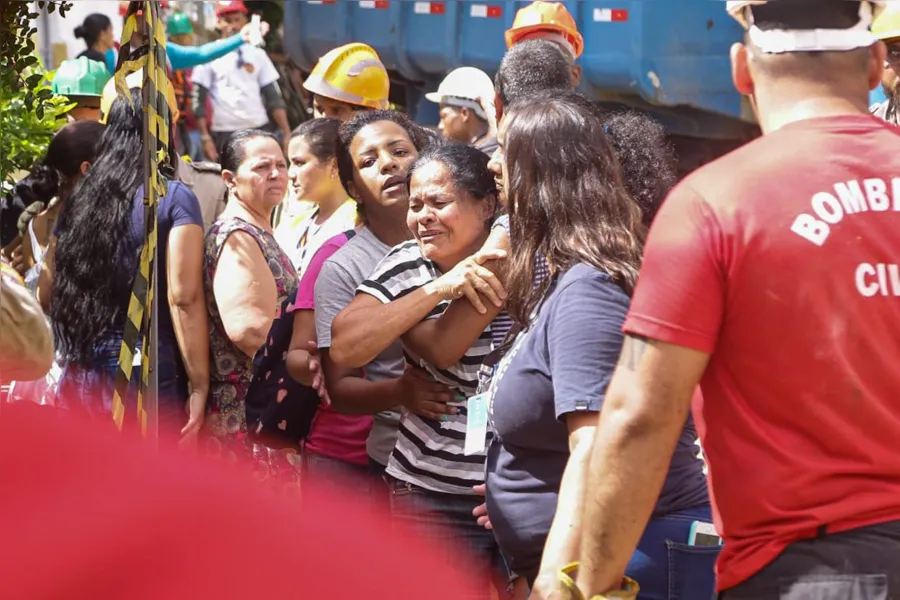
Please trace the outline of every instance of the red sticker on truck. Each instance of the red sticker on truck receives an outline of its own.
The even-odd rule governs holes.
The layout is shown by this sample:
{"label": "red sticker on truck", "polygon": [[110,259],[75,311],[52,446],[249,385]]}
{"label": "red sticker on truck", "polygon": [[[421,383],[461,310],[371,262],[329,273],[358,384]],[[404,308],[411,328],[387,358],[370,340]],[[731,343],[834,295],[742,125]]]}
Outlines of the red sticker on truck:
{"label": "red sticker on truck", "polygon": [[445,2],[415,2],[414,9],[415,14],[428,14],[443,15],[446,11]]}
{"label": "red sticker on truck", "polygon": [[478,18],[502,18],[503,12],[502,6],[498,5],[474,4],[471,7],[470,16]]}
{"label": "red sticker on truck", "polygon": [[593,22],[626,22],[629,18],[629,13],[627,9],[595,8],[593,11]]}

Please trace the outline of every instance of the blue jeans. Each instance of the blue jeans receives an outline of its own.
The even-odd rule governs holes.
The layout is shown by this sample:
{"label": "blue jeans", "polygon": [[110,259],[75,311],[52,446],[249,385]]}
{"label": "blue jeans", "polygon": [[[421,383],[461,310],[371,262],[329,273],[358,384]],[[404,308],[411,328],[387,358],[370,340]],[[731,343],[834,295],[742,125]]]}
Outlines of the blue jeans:
{"label": "blue jeans", "polygon": [[302,484],[309,482],[317,490],[327,490],[331,493],[365,498],[371,496],[373,488],[381,482],[371,475],[368,465],[359,465],[307,451],[303,451]]}
{"label": "blue jeans", "polygon": [[170,344],[161,343],[158,354],[158,429],[160,439],[179,439],[181,430],[187,423],[186,402],[188,398],[188,380],[185,368],[175,340]]}
{"label": "blue jeans", "polygon": [[[92,419],[112,421],[113,396],[118,369],[120,345],[114,341],[95,348],[95,356],[89,366],[75,363],[63,364],[56,402],[57,408],[89,416]],[[125,427],[130,429],[135,423],[137,386],[133,382],[125,399]]]}
{"label": "blue jeans", "polygon": [[714,566],[721,548],[717,546],[688,546],[691,525],[695,520],[711,524],[711,509],[709,503],[654,518],[648,524],[626,571],[627,576],[637,581],[640,586],[639,600],[710,600],[715,598],[715,581]]}
{"label": "blue jeans", "polygon": [[430,542],[429,546],[440,552],[444,559],[442,563],[472,574],[475,581],[483,581],[483,595],[479,594],[477,598],[490,598],[490,585],[492,581],[502,590],[506,589],[509,578],[492,533],[479,525],[471,512],[484,501],[479,497],[436,493],[386,475],[385,479],[390,489],[390,505],[392,518],[398,530],[404,531]]}
{"label": "blue jeans", "polygon": [[[121,343],[121,338],[97,345],[91,365],[70,363],[63,366],[56,405],[62,409],[89,415],[92,419],[111,420],[114,388],[117,376]],[[184,408],[187,397],[187,377],[178,351],[164,348],[162,344],[159,351],[158,384],[158,414],[160,439],[176,436],[187,421]],[[136,372],[125,401],[124,430],[137,430],[137,391],[140,374]],[[135,365],[134,370],[139,371],[140,367]],[[140,352],[140,342],[136,351]]]}

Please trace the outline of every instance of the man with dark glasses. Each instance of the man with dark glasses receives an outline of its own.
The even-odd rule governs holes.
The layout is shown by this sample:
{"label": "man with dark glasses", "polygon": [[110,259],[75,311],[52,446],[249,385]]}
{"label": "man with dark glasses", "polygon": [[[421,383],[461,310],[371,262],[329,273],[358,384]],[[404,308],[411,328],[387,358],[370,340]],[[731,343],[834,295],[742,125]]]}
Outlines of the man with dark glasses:
{"label": "man with dark glasses", "polygon": [[885,62],[885,69],[882,83],[887,100],[874,106],[872,110],[873,114],[895,125],[900,125],[900,2],[896,2],[889,5],[874,23],[872,31],[887,47],[887,54]]}

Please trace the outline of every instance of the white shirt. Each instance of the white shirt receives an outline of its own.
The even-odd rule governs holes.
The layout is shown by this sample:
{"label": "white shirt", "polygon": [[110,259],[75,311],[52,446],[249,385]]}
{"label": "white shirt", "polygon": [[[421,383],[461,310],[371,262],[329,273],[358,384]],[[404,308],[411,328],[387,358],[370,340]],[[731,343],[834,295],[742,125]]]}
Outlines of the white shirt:
{"label": "white shirt", "polygon": [[302,277],[315,254],[324,243],[333,237],[341,233],[355,228],[357,217],[357,206],[355,200],[347,199],[323,224],[316,224],[318,208],[298,225],[283,221],[275,231],[274,237],[291,260],[297,272],[298,277]]}
{"label": "white shirt", "polygon": [[193,82],[209,90],[214,112],[212,119],[211,132],[233,132],[243,129],[264,127],[269,121],[261,92],[262,88],[278,80],[279,75],[269,57],[262,49],[245,44],[235,51],[212,62],[195,67],[192,73]]}

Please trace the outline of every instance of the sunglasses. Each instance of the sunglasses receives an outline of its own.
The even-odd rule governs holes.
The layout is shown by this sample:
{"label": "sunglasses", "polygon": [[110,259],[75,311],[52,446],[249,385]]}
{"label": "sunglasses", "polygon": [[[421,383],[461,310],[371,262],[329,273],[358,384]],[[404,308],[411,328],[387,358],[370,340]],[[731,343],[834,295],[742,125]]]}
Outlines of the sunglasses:
{"label": "sunglasses", "polygon": [[900,63],[900,42],[896,42],[887,46],[887,55],[886,57],[887,61],[895,64]]}

